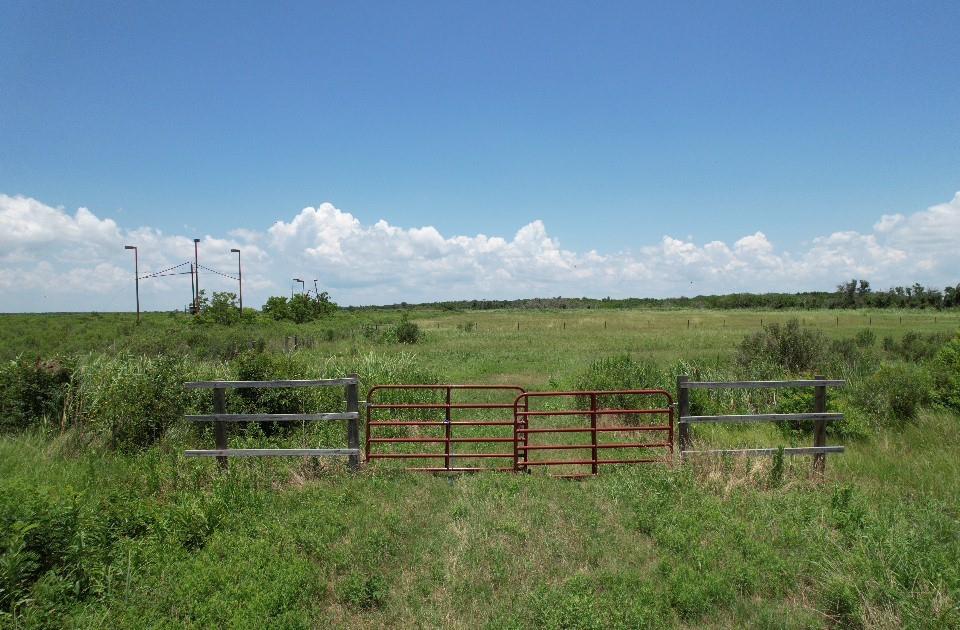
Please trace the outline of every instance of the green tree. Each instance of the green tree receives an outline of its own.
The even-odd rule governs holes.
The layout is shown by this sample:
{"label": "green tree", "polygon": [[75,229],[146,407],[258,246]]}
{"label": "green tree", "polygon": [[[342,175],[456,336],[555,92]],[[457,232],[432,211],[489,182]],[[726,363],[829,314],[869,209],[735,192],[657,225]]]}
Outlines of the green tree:
{"label": "green tree", "polygon": [[201,321],[208,323],[214,323],[224,325],[231,325],[239,322],[241,318],[237,301],[237,295],[231,292],[214,292],[212,298],[208,301],[204,299],[202,303],[202,308],[200,316]]}
{"label": "green tree", "polygon": [[276,320],[280,320],[289,319],[289,306],[287,298],[283,296],[270,296],[262,308],[262,312]]}

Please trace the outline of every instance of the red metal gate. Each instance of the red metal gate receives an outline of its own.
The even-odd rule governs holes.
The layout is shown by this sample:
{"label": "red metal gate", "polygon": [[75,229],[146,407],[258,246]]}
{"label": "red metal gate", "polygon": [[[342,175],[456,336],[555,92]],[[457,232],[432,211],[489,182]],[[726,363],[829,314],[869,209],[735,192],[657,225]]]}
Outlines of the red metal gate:
{"label": "red metal gate", "polygon": [[[640,390],[545,392],[524,392],[516,398],[514,407],[515,471],[530,471],[532,467],[573,467],[575,471],[563,470],[564,476],[581,476],[598,474],[600,464],[671,463],[673,452],[673,399],[667,391],[658,389]],[[532,436],[551,435],[550,443],[536,443]],[[587,433],[590,442],[575,442],[576,437]],[[589,458],[580,455],[585,449],[590,452]],[[660,417],[657,423],[642,421]],[[543,453],[547,458],[534,458],[537,453]],[[582,466],[590,466],[589,472],[582,472]],[[573,457],[563,458],[564,453],[572,453]],[[641,440],[641,436],[650,436],[654,439]],[[531,400],[540,401],[531,408]]]}
{"label": "red metal gate", "polygon": [[[526,393],[522,387],[490,385],[378,385],[370,389],[367,396],[366,461],[381,459],[418,460],[443,460],[443,465],[408,466],[408,470],[439,472],[449,471],[466,472],[485,470],[511,471],[516,469],[515,412],[518,403],[515,397]],[[500,459],[510,460],[509,465],[490,467],[457,465],[458,460]],[[454,392],[468,392],[499,400],[495,402],[471,400],[454,402]],[[453,446],[492,445],[483,451],[455,450]],[[377,393],[385,394],[395,393],[394,401],[378,401]],[[496,445],[510,443],[510,451],[498,451]],[[474,417],[458,417],[461,410],[469,410]],[[414,402],[399,402],[398,399],[421,399]],[[443,445],[443,452],[430,448]],[[384,445],[390,445],[390,451],[381,450]],[[454,429],[467,435],[454,435]],[[388,417],[375,417],[378,412]],[[404,450],[412,446],[414,451]]]}

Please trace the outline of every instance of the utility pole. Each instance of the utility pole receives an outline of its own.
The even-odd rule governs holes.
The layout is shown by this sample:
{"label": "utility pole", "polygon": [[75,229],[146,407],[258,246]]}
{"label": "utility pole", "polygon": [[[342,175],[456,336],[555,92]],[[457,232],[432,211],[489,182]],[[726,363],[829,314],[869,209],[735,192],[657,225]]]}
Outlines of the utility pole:
{"label": "utility pole", "polygon": [[[293,282],[297,282],[301,283],[301,292],[302,294],[305,285],[304,280],[297,278],[292,278]],[[292,287],[291,292],[291,299],[293,298],[294,294],[294,290]]]}
{"label": "utility pole", "polygon": [[189,263],[190,267],[191,296],[191,300],[189,310],[192,311],[195,309],[196,303],[196,288],[194,282],[194,268],[193,263]]}
{"label": "utility pole", "polygon": [[135,282],[136,304],[136,309],[137,317],[136,321],[139,326],[140,322],[140,313],[139,290],[138,256],[138,251],[136,246],[129,245],[125,245],[125,250],[133,250],[135,263]]}
{"label": "utility pole", "polygon": [[314,283],[315,297],[318,301],[320,295],[317,284],[318,280],[319,279],[314,279],[313,281]]}
{"label": "utility pole", "polygon": [[242,301],[242,271],[240,255],[240,250],[236,248],[232,248],[230,252],[236,253],[238,257],[238,271],[239,293],[239,306],[241,317],[243,308]]}
{"label": "utility pole", "polygon": [[195,237],[193,240],[195,247],[195,258],[194,265],[196,277],[195,278],[196,287],[195,292],[195,299],[194,312],[198,315],[200,311],[200,299],[199,276],[198,251],[198,244],[201,240]]}

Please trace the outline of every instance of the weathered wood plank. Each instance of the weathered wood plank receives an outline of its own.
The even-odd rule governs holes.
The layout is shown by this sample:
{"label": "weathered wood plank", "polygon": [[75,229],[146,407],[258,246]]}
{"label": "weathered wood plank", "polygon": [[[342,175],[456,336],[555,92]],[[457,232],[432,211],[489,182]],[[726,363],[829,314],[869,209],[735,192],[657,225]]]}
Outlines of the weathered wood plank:
{"label": "weathered wood plank", "polygon": [[822,421],[838,421],[844,418],[843,413],[822,413],[808,412],[810,413],[762,414],[726,415],[692,416],[679,417],[678,422],[682,424],[707,423],[739,423],[813,420]]}
{"label": "weathered wood plank", "polygon": [[696,382],[690,381],[682,383],[678,382],[678,388],[695,389],[747,389],[801,387],[830,386],[841,387],[845,385],[845,380],[840,379],[830,380],[810,380],[764,381],[741,381],[719,382]]}
{"label": "weathered wood plank", "polygon": [[[680,374],[677,378],[678,398],[677,409],[679,417],[689,417],[689,391],[686,386],[689,382],[689,376]],[[689,426],[687,423],[679,424],[679,434],[678,439],[681,452],[690,446]]]}
{"label": "weathered wood plank", "polygon": [[[692,451],[682,451],[682,456],[693,455],[729,455],[762,456],[774,455],[780,450],[777,448],[757,448],[751,449],[723,449]],[[788,456],[807,455],[812,455],[832,453],[844,453],[844,446],[825,446],[821,447],[807,447],[783,448],[784,455]]]}
{"label": "weathered wood plank", "polygon": [[[227,425],[222,422],[217,422],[214,425],[215,443],[217,450],[228,449]],[[213,403],[215,414],[226,414],[225,389],[216,387],[213,391]],[[217,460],[220,468],[225,471],[228,467],[228,461],[226,457],[218,457]]]}
{"label": "weathered wood plank", "polygon": [[201,381],[184,383],[184,389],[206,389],[229,388],[274,388],[297,387],[320,387],[358,385],[358,378],[354,377],[346,378],[302,380],[245,381]]}
{"label": "weathered wood plank", "polygon": [[[814,431],[814,447],[824,447],[826,444],[826,424],[823,420],[819,420],[815,422]],[[827,388],[824,386],[819,386],[815,388],[815,401],[814,408],[815,412],[825,412],[827,403]],[[825,467],[825,455],[821,453],[814,455],[813,465],[814,473],[822,477]],[[825,381],[825,377],[817,374],[816,379],[821,382]]]}
{"label": "weathered wood plank", "polygon": [[359,456],[359,449],[341,448],[331,449],[221,449],[199,450],[187,450],[183,452],[186,457],[247,457],[292,456]]}
{"label": "weathered wood plank", "polygon": [[[358,470],[360,465],[359,411],[359,390],[356,382],[347,386],[346,391],[347,401],[346,406],[348,413],[351,417],[347,425],[347,442],[350,449],[353,453],[349,456],[348,465],[349,469],[354,472]],[[358,374],[351,374],[349,377],[358,382]]]}
{"label": "weathered wood plank", "polygon": [[358,412],[347,412],[345,413],[318,413],[296,414],[224,414],[186,415],[185,420],[193,422],[205,422],[209,421],[228,422],[283,422],[318,421],[356,420],[360,417]]}

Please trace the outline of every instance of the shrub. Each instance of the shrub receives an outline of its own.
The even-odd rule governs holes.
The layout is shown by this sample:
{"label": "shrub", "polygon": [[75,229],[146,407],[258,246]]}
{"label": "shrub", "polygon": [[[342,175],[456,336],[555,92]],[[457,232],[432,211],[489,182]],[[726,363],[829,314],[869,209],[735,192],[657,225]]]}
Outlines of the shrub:
{"label": "shrub", "polygon": [[[574,389],[583,391],[600,390],[616,390],[661,388],[672,390],[667,374],[651,363],[635,361],[627,354],[598,359],[591,363],[588,368],[574,380]],[[621,409],[659,406],[665,402],[661,397],[641,397],[624,394],[601,395],[597,401],[600,408]],[[590,397],[582,396],[577,398],[577,406],[583,409],[590,408]],[[635,415],[628,415],[621,420],[628,421],[635,421],[639,418]]]}
{"label": "shrub", "polygon": [[870,345],[862,345],[862,339],[839,339],[831,341],[828,354],[828,360],[824,361],[823,370],[832,375],[844,374],[848,375],[862,375],[873,371],[878,366],[878,358]]}
{"label": "shrub", "polygon": [[934,389],[937,402],[950,407],[956,410],[960,410],[960,336],[957,336],[946,344],[940,349],[931,365]]}
{"label": "shrub", "polygon": [[898,343],[890,337],[886,337],[883,344],[884,350],[902,360],[915,362],[927,360],[933,358],[942,346],[949,341],[949,335],[941,332],[924,334],[909,330]]}
{"label": "shrub", "polygon": [[422,337],[422,332],[417,324],[405,318],[394,327],[393,333],[398,343],[414,344],[419,342]]}
{"label": "shrub", "polygon": [[57,359],[42,361],[38,359],[32,362],[21,357],[0,367],[0,429],[20,429],[49,418],[61,418],[65,398],[72,375],[72,367]]}
{"label": "shrub", "polygon": [[802,328],[799,321],[795,317],[782,326],[776,323],[765,326],[762,330],[744,338],[738,348],[737,361],[742,368],[749,369],[767,365],[778,366],[795,373],[813,370],[820,362],[823,356],[825,347],[823,335],[819,330]]}
{"label": "shrub", "polygon": [[307,294],[296,294],[290,300],[282,296],[273,296],[269,298],[262,308],[262,312],[277,320],[288,320],[299,324],[316,320],[331,314],[337,309],[337,305],[330,299],[328,292],[322,292],[314,297]]}
{"label": "shrub", "polygon": [[852,404],[867,414],[872,423],[879,426],[900,426],[913,420],[921,407],[931,402],[931,390],[932,384],[928,373],[921,367],[909,364],[884,364],[873,374],[855,384],[848,395]]}
{"label": "shrub", "polygon": [[81,367],[75,419],[106,439],[111,447],[126,451],[148,447],[160,438],[168,428],[181,419],[185,412],[187,398],[182,385],[186,378],[183,360],[167,357],[148,358],[122,355],[112,359],[100,358]]}
{"label": "shrub", "polygon": [[286,297],[282,296],[270,296],[262,308],[262,312],[275,320],[283,320],[289,318],[288,305],[288,301]]}
{"label": "shrub", "polygon": [[214,323],[222,325],[232,325],[241,322],[241,314],[238,307],[236,294],[229,292],[214,292],[211,301],[204,303],[200,316],[195,320],[200,323]]}
{"label": "shrub", "polygon": [[862,348],[869,348],[874,346],[876,341],[876,335],[873,330],[869,329],[863,329],[857,332],[854,338],[854,341],[857,347]]}

